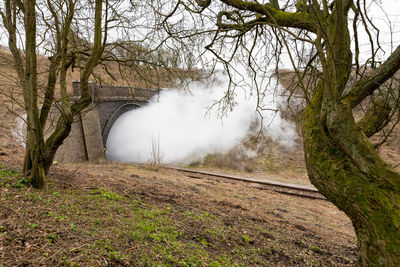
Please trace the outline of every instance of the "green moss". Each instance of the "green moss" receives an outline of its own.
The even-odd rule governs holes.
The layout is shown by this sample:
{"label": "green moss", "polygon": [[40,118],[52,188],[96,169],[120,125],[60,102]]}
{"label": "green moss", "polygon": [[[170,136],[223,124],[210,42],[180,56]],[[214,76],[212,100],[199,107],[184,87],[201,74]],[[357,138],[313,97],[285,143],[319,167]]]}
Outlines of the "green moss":
{"label": "green moss", "polygon": [[[352,121],[345,118],[346,114],[339,115],[346,121],[334,121],[329,123],[348,123],[344,128],[346,132],[341,132],[337,134],[352,136],[342,143],[351,142],[349,151],[355,155],[354,159],[359,161],[353,161],[329,134],[325,127],[321,127],[314,110],[308,106],[304,113],[302,125],[305,144],[306,158],[310,179],[317,188],[340,209],[348,215],[354,224],[358,238],[364,241],[359,243],[363,258],[376,263],[381,261],[388,255],[397,255],[400,263],[400,234],[399,223],[400,213],[398,207],[400,203],[400,193],[399,188],[391,186],[391,176],[399,176],[387,171],[385,166],[380,164],[380,160],[376,153],[370,153],[371,147],[367,140],[358,137],[352,133],[354,126]],[[381,246],[384,239],[385,247]],[[374,255],[384,252],[380,256]],[[360,171],[360,166],[365,169]]]}

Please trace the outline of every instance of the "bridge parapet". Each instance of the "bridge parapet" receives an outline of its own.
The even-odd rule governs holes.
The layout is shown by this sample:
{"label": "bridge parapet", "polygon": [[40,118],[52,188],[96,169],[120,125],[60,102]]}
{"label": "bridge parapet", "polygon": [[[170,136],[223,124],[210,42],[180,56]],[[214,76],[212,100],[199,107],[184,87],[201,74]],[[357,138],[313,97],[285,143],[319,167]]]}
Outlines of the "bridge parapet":
{"label": "bridge parapet", "polygon": [[[123,86],[98,85],[94,83],[90,83],[89,85],[93,102],[107,101],[114,100],[126,100],[147,101],[155,95],[159,94],[160,89],[151,89]],[[77,98],[81,96],[80,87],[80,83],[77,81],[73,81],[72,85],[73,87],[74,97]]]}

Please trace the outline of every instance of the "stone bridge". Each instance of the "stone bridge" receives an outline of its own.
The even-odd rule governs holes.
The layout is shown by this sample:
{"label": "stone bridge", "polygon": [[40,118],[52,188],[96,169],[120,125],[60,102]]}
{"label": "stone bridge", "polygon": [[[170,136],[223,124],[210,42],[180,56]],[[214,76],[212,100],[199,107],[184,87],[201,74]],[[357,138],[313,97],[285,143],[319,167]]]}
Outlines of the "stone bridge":
{"label": "stone bridge", "polygon": [[[152,97],[158,94],[160,90],[137,88],[121,86],[100,86],[91,82],[90,86],[92,101],[91,105],[82,111],[80,115],[76,117],[72,126],[70,135],[59,149],[56,155],[56,161],[69,162],[97,161],[104,159],[106,142],[110,131],[114,123],[119,116],[124,113],[147,104]],[[74,95],[71,100],[79,98],[80,94],[79,82],[72,82]]]}

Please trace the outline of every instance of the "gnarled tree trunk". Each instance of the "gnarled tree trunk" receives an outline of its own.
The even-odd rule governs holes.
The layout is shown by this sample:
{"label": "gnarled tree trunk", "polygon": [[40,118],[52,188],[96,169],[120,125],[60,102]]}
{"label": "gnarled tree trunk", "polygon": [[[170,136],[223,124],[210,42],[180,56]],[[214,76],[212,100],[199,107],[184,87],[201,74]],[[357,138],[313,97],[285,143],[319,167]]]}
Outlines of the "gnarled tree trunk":
{"label": "gnarled tree trunk", "polygon": [[[368,138],[387,125],[390,113],[399,112],[398,87],[391,87],[389,80],[400,70],[400,45],[395,49],[385,61],[377,63],[378,50],[382,48],[378,41],[374,41],[372,31],[378,36],[379,30],[369,16],[369,7],[380,1],[362,1],[340,0],[325,1],[309,0],[296,0],[287,5],[280,5],[281,1],[217,0],[196,1],[201,11],[209,7],[216,8],[215,2],[221,2],[222,7],[216,17],[217,33],[206,47],[214,53],[219,55],[223,52],[231,53],[229,57],[219,57],[229,70],[231,58],[235,56],[239,46],[249,52],[244,60],[250,64],[249,68],[252,72],[262,71],[262,60],[257,61],[259,49],[249,50],[250,39],[241,37],[254,35],[254,47],[262,46],[268,49],[269,40],[279,39],[279,44],[286,48],[295,72],[297,83],[292,90],[300,89],[307,105],[302,118],[302,127],[307,168],[311,182],[331,201],[348,215],[352,221],[357,234],[362,266],[400,266],[400,176],[383,161]],[[374,106],[357,124],[351,111],[368,98],[372,99]],[[358,27],[370,35],[371,51],[360,50],[361,44],[358,37]],[[223,49],[226,40],[231,43],[238,42],[234,49]],[[360,62],[360,54],[364,51],[369,53],[369,59],[365,62]],[[279,46],[271,45],[272,49],[271,54],[280,54]],[[306,62],[302,62],[305,48],[310,48],[311,55],[306,55]],[[262,29],[272,27],[274,34],[267,33]],[[392,97],[385,97],[385,90],[391,91]],[[308,44],[299,48],[299,43]],[[354,76],[354,81],[349,77]]]}
{"label": "gnarled tree trunk", "polygon": [[318,189],[324,195],[346,214],[351,219],[357,235],[360,260],[363,266],[400,266],[400,175],[390,168],[379,156],[372,145],[354,121],[351,108],[343,103],[332,101],[327,109],[325,118],[319,118],[320,114],[315,112],[310,105],[305,110],[302,121],[302,129],[304,140],[305,157],[309,176],[311,181]]}

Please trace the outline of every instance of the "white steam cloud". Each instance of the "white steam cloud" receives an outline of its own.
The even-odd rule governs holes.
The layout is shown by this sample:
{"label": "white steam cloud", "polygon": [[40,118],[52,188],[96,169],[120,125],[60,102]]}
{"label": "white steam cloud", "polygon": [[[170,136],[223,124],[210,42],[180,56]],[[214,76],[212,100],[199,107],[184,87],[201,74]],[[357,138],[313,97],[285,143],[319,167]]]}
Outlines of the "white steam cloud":
{"label": "white steam cloud", "polygon": [[[219,116],[216,108],[209,109],[214,103],[222,98],[228,87],[228,78],[221,74],[212,84],[195,82],[189,87],[189,91],[175,90],[163,90],[158,97],[154,97],[148,105],[125,113],[118,118],[111,130],[107,142],[107,160],[142,163],[154,160],[154,148],[158,149],[163,163],[187,163],[200,160],[208,154],[213,153],[223,153],[238,144],[248,134],[251,124],[259,118],[256,109],[257,97],[245,95],[245,90],[236,90],[235,103],[234,108],[223,117]],[[279,113],[272,111],[263,111],[262,115],[267,123],[272,122],[268,127],[264,129],[265,133],[283,146],[290,147],[295,143],[296,135],[293,125],[282,119]],[[273,109],[279,104],[272,101],[272,94],[269,100],[263,102]]]}

